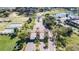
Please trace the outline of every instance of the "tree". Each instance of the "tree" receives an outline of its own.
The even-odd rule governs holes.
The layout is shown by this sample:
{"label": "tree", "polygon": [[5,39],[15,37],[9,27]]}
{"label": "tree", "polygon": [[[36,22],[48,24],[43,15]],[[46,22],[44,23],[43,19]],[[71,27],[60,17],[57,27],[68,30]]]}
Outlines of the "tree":
{"label": "tree", "polygon": [[40,7],[39,12],[43,12],[43,9],[41,8]]}
{"label": "tree", "polygon": [[44,17],[47,17],[51,14],[48,13],[44,15],[46,16]]}
{"label": "tree", "polygon": [[26,39],[29,35],[27,31],[23,30],[22,31],[18,33],[18,36],[21,40],[25,40],[25,37]]}
{"label": "tree", "polygon": [[19,40],[15,43],[17,43],[13,50],[13,51],[17,51],[22,49],[23,47],[23,43],[25,43],[21,40]]}
{"label": "tree", "polygon": [[7,11],[5,13],[4,11],[4,16],[7,17],[8,17],[10,13],[11,12]]}
{"label": "tree", "polygon": [[48,48],[48,37],[46,35],[44,39],[45,47],[43,48]]}
{"label": "tree", "polygon": [[8,17],[11,12],[11,9],[7,8],[3,8],[5,9],[0,9],[0,17]]}
{"label": "tree", "polygon": [[57,47],[56,45],[57,50],[61,50],[59,48],[61,47],[63,50],[66,46],[67,41],[64,36],[63,38],[64,35],[65,37],[66,30],[65,29],[67,28],[61,27],[59,29],[59,26],[55,26],[57,27],[54,27],[53,31],[52,31],[54,35],[55,38],[56,36],[56,43]]}
{"label": "tree", "polygon": [[48,38],[49,37],[45,36],[44,41],[44,43],[48,43]]}
{"label": "tree", "polygon": [[27,22],[30,23],[31,23],[32,19],[33,18],[29,18]]}
{"label": "tree", "polygon": [[18,28],[14,28],[14,33],[17,35],[19,31]]}
{"label": "tree", "polygon": [[22,14],[26,16],[29,16],[35,13],[36,13],[37,9],[36,8],[28,7],[16,7],[15,11],[19,13],[19,15],[23,15]]}
{"label": "tree", "polygon": [[39,48],[40,42],[38,38],[35,38],[34,44],[35,42],[36,46],[36,51],[40,50],[39,49],[38,46]]}
{"label": "tree", "polygon": [[27,30],[28,28],[28,23],[26,22],[22,28],[23,30]]}
{"label": "tree", "polygon": [[67,27],[69,28],[67,28],[62,26],[57,25],[57,26],[53,28],[53,31],[57,32],[61,35],[65,37],[67,36],[71,36],[72,32],[73,32],[72,28]]}
{"label": "tree", "polygon": [[72,32],[73,32],[72,28],[67,28],[67,33],[66,31],[67,36],[71,36]]}
{"label": "tree", "polygon": [[44,17],[43,24],[44,24],[46,28],[51,29],[52,29],[52,26],[56,25],[55,20],[55,18],[54,17],[49,15],[50,14],[45,14],[45,19]]}
{"label": "tree", "polygon": [[58,34],[56,39],[57,45],[57,47],[60,47],[65,48],[66,47],[66,43],[67,43],[65,38],[63,37],[59,34]]}

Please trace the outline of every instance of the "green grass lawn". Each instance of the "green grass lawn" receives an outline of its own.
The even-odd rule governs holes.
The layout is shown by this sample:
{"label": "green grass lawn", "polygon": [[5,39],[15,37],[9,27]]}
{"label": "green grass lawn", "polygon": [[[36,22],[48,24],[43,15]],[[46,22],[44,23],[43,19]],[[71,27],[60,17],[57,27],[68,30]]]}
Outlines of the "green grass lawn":
{"label": "green grass lawn", "polygon": [[45,12],[45,14],[49,13],[47,14],[52,14],[63,13],[68,11],[65,9],[57,9],[53,10]]}
{"label": "green grass lawn", "polygon": [[[16,45],[16,41],[20,40],[18,38],[10,39],[10,37],[6,35],[1,36],[0,34],[0,51],[12,51],[15,45]],[[14,13],[10,15],[9,18],[11,21],[12,22],[7,23],[9,22],[6,22],[0,23],[0,31],[3,31],[6,27],[12,23],[14,23],[15,22],[24,24],[24,21],[28,19],[28,18],[23,16],[19,16],[15,13]],[[31,24],[30,23],[30,25],[31,25]]]}
{"label": "green grass lawn", "polygon": [[10,24],[7,22],[2,22],[4,23],[0,23],[0,31],[2,31]]}
{"label": "green grass lawn", "polygon": [[12,23],[20,23],[24,24],[24,21],[28,19],[29,18],[21,15],[22,16],[18,16],[15,12],[14,14],[16,15],[11,14],[8,18],[12,21],[10,22],[4,22],[0,23],[0,31],[3,31],[6,27]]}
{"label": "green grass lawn", "polygon": [[26,17],[22,15],[17,15],[14,11],[11,15],[10,13],[9,19],[13,22],[11,23],[15,22],[22,23],[26,20],[27,20],[28,17]]}
{"label": "green grass lawn", "polygon": [[77,34],[72,34],[72,36],[70,37],[66,37],[67,41],[67,45],[66,50],[70,51],[74,51],[79,50],[79,36],[75,35]]}
{"label": "green grass lawn", "polygon": [[9,36],[7,36],[3,35],[5,36],[0,36],[0,51],[12,51],[15,45],[16,45],[16,41],[19,39],[16,38],[12,39],[11,40]]}
{"label": "green grass lawn", "polygon": [[57,9],[52,11],[51,10],[52,14],[61,13],[67,12],[67,10],[65,9]]}

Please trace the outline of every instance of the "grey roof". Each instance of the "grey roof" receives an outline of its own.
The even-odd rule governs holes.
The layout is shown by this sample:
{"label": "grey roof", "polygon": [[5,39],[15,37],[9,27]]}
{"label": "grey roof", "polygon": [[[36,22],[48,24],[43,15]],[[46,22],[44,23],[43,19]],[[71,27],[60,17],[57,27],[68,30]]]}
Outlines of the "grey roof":
{"label": "grey roof", "polygon": [[79,16],[73,15],[69,15],[69,17],[71,17],[73,19],[79,19]]}
{"label": "grey roof", "polygon": [[11,20],[7,18],[0,18],[0,22],[6,22]]}
{"label": "grey roof", "polygon": [[54,16],[56,17],[65,17],[67,13],[59,13]]}
{"label": "grey roof", "polygon": [[0,19],[0,22],[3,22],[5,20]]}
{"label": "grey roof", "polygon": [[20,23],[13,23],[6,28],[18,28],[18,29],[22,27],[22,24]]}
{"label": "grey roof", "polygon": [[73,20],[72,22],[77,23],[75,24],[79,24],[79,20]]}
{"label": "grey roof", "polygon": [[0,32],[2,34],[9,34],[14,33],[14,29],[4,29],[4,30]]}

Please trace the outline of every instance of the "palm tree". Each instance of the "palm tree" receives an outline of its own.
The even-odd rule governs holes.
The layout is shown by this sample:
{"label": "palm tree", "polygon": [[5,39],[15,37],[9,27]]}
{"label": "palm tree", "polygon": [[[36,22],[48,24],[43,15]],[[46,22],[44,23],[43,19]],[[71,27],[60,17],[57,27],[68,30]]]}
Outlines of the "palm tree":
{"label": "palm tree", "polygon": [[20,31],[22,32],[18,32],[18,35],[17,35],[20,40],[17,41],[17,44],[18,48],[14,50],[20,49],[18,50],[20,50],[23,48],[23,44],[26,42],[26,38],[29,36],[28,32],[27,32],[24,30]]}
{"label": "palm tree", "polygon": [[22,31],[18,33],[18,37],[21,39],[26,39],[24,38],[28,37],[28,32],[24,30],[22,30]]}
{"label": "palm tree", "polygon": [[34,44],[35,42],[36,46],[36,51],[39,51],[39,48],[40,42],[38,38],[35,38]]}

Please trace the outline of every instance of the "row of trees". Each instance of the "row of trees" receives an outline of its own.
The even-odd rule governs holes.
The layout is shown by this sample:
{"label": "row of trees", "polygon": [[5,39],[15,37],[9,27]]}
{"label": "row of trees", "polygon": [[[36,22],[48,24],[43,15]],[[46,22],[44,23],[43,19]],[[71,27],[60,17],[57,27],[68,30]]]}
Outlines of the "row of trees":
{"label": "row of trees", "polygon": [[33,14],[37,12],[37,8],[35,7],[16,7],[14,11],[18,12],[18,15],[22,15],[23,14],[27,16],[33,15]]}
{"label": "row of trees", "polygon": [[12,11],[12,9],[8,8],[3,8],[5,9],[0,9],[0,17],[8,17],[9,15]]}
{"label": "row of trees", "polygon": [[[57,26],[53,29],[53,34],[55,34],[56,38],[56,46],[57,50],[64,50],[65,49],[67,44],[67,40],[66,37],[71,37],[72,33],[73,33],[72,28],[66,28],[62,26],[61,27]],[[60,49],[61,48],[63,49]]]}
{"label": "row of trees", "polygon": [[51,7],[15,7],[17,8],[13,11],[19,12],[19,16],[20,15],[24,14],[28,16],[38,12],[43,12],[48,11],[52,9]]}
{"label": "row of trees", "polygon": [[73,31],[72,28],[68,28],[61,26],[63,25],[58,24],[57,25],[55,21],[57,20],[52,16],[54,15],[50,16],[50,14],[45,14],[45,19],[44,17],[43,24],[44,24],[46,28],[51,29],[53,34],[53,37],[56,37],[56,46],[57,50],[62,50],[58,48],[60,48],[64,49],[66,47],[67,41],[65,37],[71,37]]}
{"label": "row of trees", "polygon": [[[29,38],[30,40],[29,36],[30,38],[30,31],[33,27],[34,23],[34,19],[29,18],[27,22],[26,21],[24,25],[21,29],[21,30],[18,31],[17,36],[17,37],[21,40],[17,41],[17,43],[16,47],[19,47],[14,49],[15,50],[21,50],[26,43],[27,45]],[[30,19],[30,20],[29,21],[29,19]]]}

